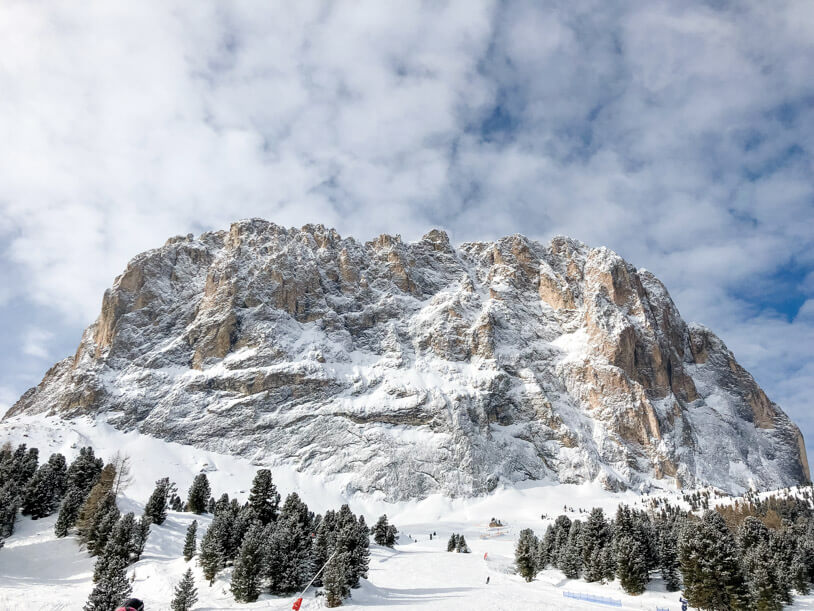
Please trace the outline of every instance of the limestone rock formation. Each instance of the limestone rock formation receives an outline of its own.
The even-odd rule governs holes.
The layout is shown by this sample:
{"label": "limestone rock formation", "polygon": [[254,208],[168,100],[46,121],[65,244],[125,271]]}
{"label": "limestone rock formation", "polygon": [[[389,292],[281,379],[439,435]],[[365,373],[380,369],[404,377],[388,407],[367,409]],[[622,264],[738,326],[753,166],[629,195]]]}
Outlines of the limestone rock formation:
{"label": "limestone rock formation", "polygon": [[436,491],[459,496],[486,492],[502,481],[541,480],[568,482],[596,480],[613,489],[644,485],[685,486],[709,484],[734,492],[748,487],[775,488],[810,479],[801,433],[710,330],[684,323],[664,286],[649,272],[636,269],[612,252],[559,236],[546,246],[519,235],[453,247],[444,231],[433,230],[414,244],[386,234],[364,244],[319,225],[290,230],[259,219],[234,223],[229,230],[171,239],[162,247],[136,256],[105,294],[99,318],[86,331],[75,355],[53,366],[39,386],[26,392],[8,414],[51,412],[69,417],[98,413],[120,428],[267,461],[288,461],[303,469],[340,477],[350,489],[381,493],[389,499],[420,498]]}

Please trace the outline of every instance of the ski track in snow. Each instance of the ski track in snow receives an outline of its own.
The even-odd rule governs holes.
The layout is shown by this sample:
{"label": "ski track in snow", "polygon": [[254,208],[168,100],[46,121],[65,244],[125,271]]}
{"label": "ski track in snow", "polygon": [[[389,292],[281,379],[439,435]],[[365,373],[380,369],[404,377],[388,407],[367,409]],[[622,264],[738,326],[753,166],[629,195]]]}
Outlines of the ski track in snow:
{"label": "ski track in snow", "polygon": [[[363,513],[370,525],[383,512],[400,530],[399,544],[392,550],[371,544],[370,576],[342,607],[355,609],[486,610],[544,609],[573,610],[619,608],[563,598],[565,590],[622,600],[622,609],[679,610],[678,593],[666,593],[660,579],[654,579],[641,597],[627,596],[616,582],[604,586],[566,578],[557,570],[545,570],[531,584],[512,573],[516,533],[528,526],[541,536],[549,521],[540,519],[543,512],[553,519],[562,512],[565,504],[578,510],[600,505],[610,515],[620,502],[632,504],[643,498],[632,493],[612,494],[594,485],[529,485],[499,489],[485,498],[449,499],[437,495],[424,500],[390,504],[369,496],[344,494],[341,478],[324,481],[280,465],[271,467],[275,482],[283,496],[296,490],[312,510],[322,512],[348,502],[355,513]],[[205,469],[216,497],[225,492],[244,501],[257,467],[244,460],[114,429],[102,421],[80,420],[70,421],[39,417],[12,418],[0,427],[0,442],[24,443],[40,449],[40,461],[59,450],[70,461],[83,445],[93,445],[97,455],[107,459],[117,450],[131,456],[134,481],[117,502],[121,510],[140,514],[157,478],[168,476],[176,483],[183,499],[195,474]],[[92,588],[93,559],[79,547],[75,536],[59,539],[52,533],[56,515],[36,521],[19,517],[14,533],[0,550],[0,610],[81,610]],[[199,597],[195,610],[238,609],[289,610],[295,598],[264,595],[254,604],[236,604],[229,590],[230,568],[220,573],[214,585],[209,587],[194,559],[189,565],[181,556],[186,527],[194,518],[199,521],[198,542],[209,525],[210,516],[171,512],[163,526],[153,526],[142,559],[128,570],[134,575],[133,594],[144,600],[147,611],[169,609],[174,587],[188,566],[193,566]],[[464,533],[472,554],[446,553],[446,544],[451,533]],[[507,535],[483,538],[491,516],[507,523]],[[302,611],[325,608],[312,587],[303,600]],[[814,609],[814,595],[796,598],[793,609]],[[588,516],[574,512],[569,517],[584,519]],[[430,531],[438,534],[430,541]]]}

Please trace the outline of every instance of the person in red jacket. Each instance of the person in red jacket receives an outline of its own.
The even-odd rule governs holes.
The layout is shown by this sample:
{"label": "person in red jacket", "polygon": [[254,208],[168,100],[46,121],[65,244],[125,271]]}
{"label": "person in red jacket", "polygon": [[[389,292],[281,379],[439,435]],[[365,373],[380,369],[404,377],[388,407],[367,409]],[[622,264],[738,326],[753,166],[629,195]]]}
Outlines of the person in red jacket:
{"label": "person in red jacket", "polygon": [[122,604],[124,605],[117,608],[116,611],[144,611],[144,603],[140,600],[136,598],[130,598]]}

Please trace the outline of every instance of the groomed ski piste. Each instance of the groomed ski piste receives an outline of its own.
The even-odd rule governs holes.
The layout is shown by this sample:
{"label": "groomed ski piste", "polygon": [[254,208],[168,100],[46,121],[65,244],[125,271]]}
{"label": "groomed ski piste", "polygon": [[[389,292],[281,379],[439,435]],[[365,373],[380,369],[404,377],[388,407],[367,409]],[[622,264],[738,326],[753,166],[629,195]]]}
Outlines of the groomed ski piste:
{"label": "groomed ski piste", "polygon": [[[394,550],[371,543],[369,576],[341,608],[374,610],[396,608],[429,610],[625,609],[680,610],[679,593],[667,593],[660,578],[653,578],[642,596],[627,596],[616,581],[605,585],[567,579],[556,568],[543,571],[529,584],[513,572],[514,547],[519,530],[531,527],[540,537],[549,523],[564,512],[573,519],[588,517],[578,511],[601,506],[611,518],[620,502],[643,507],[644,498],[632,492],[612,494],[595,485],[534,485],[499,488],[486,497],[454,500],[435,495],[424,500],[391,504],[369,496],[344,494],[342,478],[326,481],[284,465],[252,464],[251,460],[218,454],[141,435],[118,431],[101,420],[79,419],[70,421],[41,417],[18,417],[0,424],[0,441],[39,447],[41,461],[53,452],[62,452],[70,462],[82,446],[93,445],[96,455],[108,459],[117,451],[131,457],[133,482],[118,498],[119,509],[140,515],[157,479],[166,476],[176,483],[182,499],[197,472],[206,471],[215,497],[224,492],[244,502],[257,468],[270,467],[282,497],[295,490],[314,512],[336,509],[346,501],[354,512],[363,514],[370,525],[384,512],[401,533]],[[81,610],[91,590],[94,559],[81,549],[74,535],[59,540],[54,534],[55,515],[39,520],[19,516],[14,532],[0,551],[0,610]],[[133,595],[143,599],[147,611],[169,609],[175,585],[190,565],[195,574],[199,600],[194,609],[291,609],[296,596],[281,597],[264,594],[253,604],[235,603],[229,588],[230,568],[220,573],[210,588],[194,558],[188,563],[181,558],[185,532],[192,519],[199,520],[199,541],[212,516],[170,511],[167,521],[160,526],[153,525],[142,559],[127,570],[133,577]],[[451,533],[464,534],[472,554],[447,553],[446,546]],[[325,609],[324,597],[315,596],[317,588],[307,590],[301,610]],[[792,609],[814,609],[814,595],[796,597]],[[493,516],[505,525],[498,534],[488,526]],[[670,501],[680,503],[680,493],[672,493]]]}

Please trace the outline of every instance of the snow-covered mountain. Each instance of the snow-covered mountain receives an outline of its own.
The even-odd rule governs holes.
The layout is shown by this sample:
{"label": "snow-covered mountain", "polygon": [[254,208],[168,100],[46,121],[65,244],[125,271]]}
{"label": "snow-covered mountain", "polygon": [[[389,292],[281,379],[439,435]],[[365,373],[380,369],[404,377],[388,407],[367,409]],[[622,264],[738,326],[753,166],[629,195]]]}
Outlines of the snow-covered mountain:
{"label": "snow-covered mountain", "polygon": [[423,497],[435,491],[459,496],[486,492],[501,483],[547,479],[571,484],[596,479],[612,490],[654,482],[663,486],[709,484],[734,493],[748,487],[777,488],[804,482],[810,477],[801,433],[710,330],[683,322],[665,287],[649,272],[632,267],[613,252],[559,237],[546,246],[518,235],[452,247],[443,231],[433,230],[413,244],[387,234],[364,244],[319,225],[290,230],[259,219],[234,223],[229,230],[171,239],[162,247],[136,256],[105,294],[100,317],[86,331],[75,355],[56,364],[37,387],[26,392],[5,417],[48,412],[68,418],[99,413],[116,427],[266,462],[285,461],[298,469],[342,476],[350,489],[383,494],[389,500]]}

